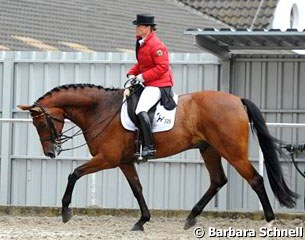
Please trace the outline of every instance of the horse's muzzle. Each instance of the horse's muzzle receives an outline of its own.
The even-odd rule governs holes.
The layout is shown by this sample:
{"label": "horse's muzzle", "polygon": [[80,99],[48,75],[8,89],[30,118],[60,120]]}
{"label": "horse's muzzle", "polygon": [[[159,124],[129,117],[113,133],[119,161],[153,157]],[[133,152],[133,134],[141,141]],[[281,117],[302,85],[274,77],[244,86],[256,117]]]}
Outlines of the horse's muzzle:
{"label": "horse's muzzle", "polygon": [[45,155],[53,159],[56,157],[54,156],[56,156],[54,151],[47,151],[49,152],[45,153]]}

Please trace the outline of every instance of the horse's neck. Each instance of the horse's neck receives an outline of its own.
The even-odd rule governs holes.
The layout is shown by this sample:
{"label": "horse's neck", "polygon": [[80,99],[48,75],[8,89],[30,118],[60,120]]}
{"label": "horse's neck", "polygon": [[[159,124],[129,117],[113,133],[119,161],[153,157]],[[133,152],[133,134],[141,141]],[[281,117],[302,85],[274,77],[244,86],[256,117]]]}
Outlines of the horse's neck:
{"label": "horse's neck", "polygon": [[80,127],[83,131],[89,128],[94,128],[95,125],[100,123],[103,119],[110,115],[120,107],[121,101],[123,97],[121,91],[113,91],[111,92],[101,92],[95,96],[92,94],[88,95],[84,94],[78,94],[75,96],[68,96],[56,97],[53,104],[60,107],[64,110],[67,120],[68,119]]}

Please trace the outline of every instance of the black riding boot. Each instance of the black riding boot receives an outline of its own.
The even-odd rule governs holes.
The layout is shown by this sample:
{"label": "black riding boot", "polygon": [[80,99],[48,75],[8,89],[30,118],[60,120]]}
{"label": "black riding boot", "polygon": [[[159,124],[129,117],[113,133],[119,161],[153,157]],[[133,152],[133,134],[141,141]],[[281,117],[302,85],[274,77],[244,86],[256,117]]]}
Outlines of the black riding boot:
{"label": "black riding boot", "polygon": [[142,111],[137,115],[139,120],[141,129],[143,134],[144,146],[142,152],[143,159],[144,158],[153,158],[155,150],[153,144],[153,139],[151,123],[148,115],[147,112]]}

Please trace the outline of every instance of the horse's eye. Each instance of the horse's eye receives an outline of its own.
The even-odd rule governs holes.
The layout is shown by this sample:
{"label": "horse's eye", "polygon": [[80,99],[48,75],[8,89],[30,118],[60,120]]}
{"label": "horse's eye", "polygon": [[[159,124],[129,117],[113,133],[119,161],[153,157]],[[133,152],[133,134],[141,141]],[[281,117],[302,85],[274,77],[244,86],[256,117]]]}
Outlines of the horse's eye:
{"label": "horse's eye", "polygon": [[48,125],[44,122],[40,122],[42,123],[39,123],[37,127],[40,128],[46,128],[47,126]]}

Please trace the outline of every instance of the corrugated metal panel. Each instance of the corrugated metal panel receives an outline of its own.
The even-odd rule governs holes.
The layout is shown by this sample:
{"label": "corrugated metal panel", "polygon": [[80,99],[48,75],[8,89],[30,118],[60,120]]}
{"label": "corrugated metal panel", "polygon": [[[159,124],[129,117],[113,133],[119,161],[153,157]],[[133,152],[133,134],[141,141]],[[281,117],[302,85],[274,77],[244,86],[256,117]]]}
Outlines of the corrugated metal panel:
{"label": "corrugated metal panel", "polygon": [[[262,109],[267,122],[292,123],[305,123],[305,98],[302,90],[305,90],[305,61],[300,59],[268,59],[240,59],[233,62],[231,93],[251,99]],[[248,184],[240,183],[240,176],[230,167],[230,180],[229,184],[230,194],[231,209],[257,209],[257,197],[253,195],[253,191],[250,189]],[[281,159],[284,172],[287,180],[292,189],[302,196],[298,199],[295,211],[302,211],[304,208],[304,197],[305,183],[301,176],[299,176],[292,164],[290,158],[286,159]],[[270,132],[276,137],[281,139],[288,143],[301,144],[305,142],[305,128],[270,128]],[[269,198],[276,210],[287,211],[287,209],[280,207],[271,190],[267,179],[266,170],[264,176]],[[250,149],[250,158],[257,166],[258,156],[258,146],[256,140],[251,140]],[[305,169],[305,159],[304,154],[299,156],[295,159],[299,162],[300,169]],[[244,198],[239,198],[238,191],[242,191]]]}
{"label": "corrugated metal panel", "polygon": [[[3,91],[4,91],[3,88],[3,62],[0,61],[0,91],[1,95],[0,100],[0,117],[2,117],[3,105],[2,101]],[[0,124],[0,134],[1,136],[1,131],[2,127]],[[0,145],[0,152],[1,150],[1,143]]]}
{"label": "corrugated metal panel", "polygon": [[[28,118],[27,113],[21,112],[16,109],[16,104],[30,104],[50,89],[58,85],[69,83],[89,82],[107,87],[122,87],[125,80],[126,72],[132,65],[134,61],[134,54],[112,53],[60,53],[18,52],[4,53],[0,53],[0,59],[11,58],[14,63],[14,74],[13,83],[14,87],[12,109],[14,118]],[[35,129],[29,124],[20,123],[12,125],[11,168],[12,173],[9,204],[24,205],[60,206],[62,196],[66,186],[68,174],[90,157],[86,147],[62,153],[58,159],[54,160],[43,157],[41,146]],[[142,183],[144,194],[150,208],[165,209],[191,209],[207,189],[209,184],[209,177],[200,156],[197,151],[187,151],[164,160],[145,164],[137,166]],[[87,206],[91,204],[91,186],[94,176],[96,184],[96,204],[106,208],[138,208],[136,201],[124,176],[117,168],[81,178],[76,185],[72,201],[72,206]],[[219,61],[214,56],[203,54],[179,54],[175,53],[170,56],[175,78],[175,90],[178,94],[206,89],[217,89]],[[216,198],[208,205],[208,209],[220,208],[225,209],[226,201]],[[71,147],[79,145],[85,142],[81,136],[69,142],[65,147]],[[225,189],[220,192],[222,197],[226,194]]]}
{"label": "corrugated metal panel", "polygon": [[[2,118],[3,107],[2,98],[4,89],[3,88],[3,62],[0,62],[0,94],[1,92],[0,101],[0,118]],[[0,138],[2,135],[2,124],[0,124]],[[1,170],[0,173],[0,193],[1,191],[1,185],[2,187],[1,182]],[[2,153],[2,144],[0,142],[0,153],[1,153]],[[1,163],[1,159],[2,155],[3,154],[0,154],[0,161]]]}
{"label": "corrugated metal panel", "polygon": [[[28,114],[16,110],[16,105],[22,103],[31,103],[47,91],[60,84],[83,82],[88,82],[109,87],[119,87],[123,86],[127,69],[131,67],[134,60],[134,54],[104,53],[75,53],[1,52],[0,60],[11,59],[13,63],[13,102],[10,107],[15,118],[27,118]],[[26,205],[60,206],[62,196],[66,186],[68,174],[90,157],[85,147],[71,151],[63,152],[59,158],[55,160],[47,159],[43,156],[39,140],[33,126],[29,124],[20,123],[11,125],[6,133],[12,133],[12,143],[0,144],[6,147],[5,151],[10,150],[11,154],[11,186],[9,190],[9,204]],[[305,108],[305,98],[301,91],[305,88],[305,62],[296,60],[265,60],[261,61],[255,60],[242,60],[234,62],[232,73],[233,77],[232,88],[232,93],[252,99],[262,108],[268,122],[305,122],[305,111],[299,111]],[[137,166],[142,184],[145,197],[150,208],[167,209],[190,209],[200,198],[209,185],[209,177],[198,151],[188,151],[165,159],[161,162],[151,162]],[[117,169],[112,169],[84,177],[77,182],[72,201],[72,206],[89,206],[92,202],[91,186],[95,176],[96,188],[96,204],[106,208],[138,208],[137,203],[123,174]],[[175,54],[170,55],[175,78],[175,91],[180,94],[205,89],[218,89],[218,60],[210,55],[200,54]],[[207,209],[258,209],[259,205],[257,196],[233,169],[227,166],[224,160],[224,167],[229,179],[228,187],[223,188],[207,207]],[[301,143],[305,140],[305,129],[273,129],[269,129],[275,136],[280,137],[288,142]],[[289,181],[300,195],[304,194],[304,182],[288,160],[282,164]],[[258,164],[258,146],[255,138],[250,137],[249,155],[256,168]],[[281,209],[272,194],[267,178],[265,177],[266,186],[273,206],[277,209]],[[66,147],[72,147],[83,143],[84,139],[80,137],[68,143]],[[0,61],[0,92],[3,93],[3,66]],[[298,201],[297,210],[301,210],[305,207],[301,197]],[[305,166],[303,155],[296,159],[302,161],[300,166],[303,170]],[[0,127],[1,142],[7,141],[7,137],[2,135]],[[4,103],[0,97],[0,111]]]}
{"label": "corrugated metal panel", "polygon": [[0,113],[2,114],[3,103],[2,98],[3,94],[2,96],[3,90],[3,62],[0,62],[0,90],[1,94],[0,101]]}

